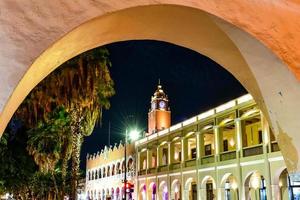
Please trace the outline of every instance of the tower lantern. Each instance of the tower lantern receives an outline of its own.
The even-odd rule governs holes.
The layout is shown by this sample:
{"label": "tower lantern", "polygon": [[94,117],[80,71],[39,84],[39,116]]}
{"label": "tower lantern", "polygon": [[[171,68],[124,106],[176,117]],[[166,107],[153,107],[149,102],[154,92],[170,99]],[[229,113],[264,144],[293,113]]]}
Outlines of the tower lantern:
{"label": "tower lantern", "polygon": [[148,114],[148,135],[150,135],[157,132],[170,127],[171,125],[171,113],[169,105],[169,100],[167,95],[165,94],[159,80],[159,83],[156,90],[154,94],[151,98],[151,107]]}

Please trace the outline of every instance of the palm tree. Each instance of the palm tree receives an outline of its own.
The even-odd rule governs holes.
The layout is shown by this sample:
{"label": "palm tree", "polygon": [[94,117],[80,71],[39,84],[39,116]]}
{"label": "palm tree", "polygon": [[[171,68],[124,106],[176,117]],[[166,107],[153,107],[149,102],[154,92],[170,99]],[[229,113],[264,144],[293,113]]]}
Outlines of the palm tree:
{"label": "palm tree", "polygon": [[[30,93],[17,112],[19,117],[25,120],[29,128],[38,135],[38,132],[43,133],[50,140],[55,139],[48,134],[53,134],[60,138],[63,145],[58,148],[63,160],[63,165],[62,176],[65,176],[65,171],[71,151],[72,163],[72,198],[75,199],[79,169],[81,144],[84,136],[90,135],[96,123],[102,119],[102,108],[108,109],[110,107],[109,98],[114,95],[113,83],[109,71],[110,63],[108,57],[108,51],[103,48],[98,48],[82,54],[72,59],[61,66],[47,77]],[[45,125],[49,120],[47,113],[51,112],[62,105],[70,115],[70,124],[69,134],[51,128]],[[41,167],[41,170],[48,169],[53,169],[58,154],[52,152],[50,157],[41,153],[40,149],[29,146],[29,150],[36,158]],[[35,142],[39,136],[32,137],[32,145],[37,145]],[[51,145],[44,141],[44,145]],[[56,148],[50,148],[53,150]]]}

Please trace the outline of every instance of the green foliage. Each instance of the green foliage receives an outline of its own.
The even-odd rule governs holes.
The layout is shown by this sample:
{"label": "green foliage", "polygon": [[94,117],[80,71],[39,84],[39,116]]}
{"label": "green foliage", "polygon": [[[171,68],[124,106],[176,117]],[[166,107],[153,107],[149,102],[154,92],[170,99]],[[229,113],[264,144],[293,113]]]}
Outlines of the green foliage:
{"label": "green foliage", "polygon": [[0,140],[0,183],[1,181],[0,187],[2,191],[13,192],[18,191],[18,192],[26,190],[26,188],[31,177],[37,169],[37,168],[31,156],[28,155],[26,148],[27,137],[24,131],[25,130],[21,130],[16,133],[14,137],[10,136],[8,133],[4,133]]}
{"label": "green foliage", "polygon": [[[10,140],[7,133],[0,139],[0,162],[1,166],[0,173],[0,190],[12,191],[22,193],[30,191],[34,193],[38,198],[43,199],[48,195],[60,195],[58,190],[62,191],[61,196],[69,189],[65,181],[72,181],[72,195],[74,192],[79,172],[80,152],[83,136],[87,136],[91,134],[96,123],[102,119],[102,109],[109,109],[110,105],[109,98],[114,95],[114,83],[110,75],[109,68],[111,64],[108,58],[109,52],[104,48],[97,48],[80,55],[65,63],[47,77],[37,86],[30,93],[16,112],[16,117],[24,122],[25,127],[20,134]],[[72,171],[71,180],[67,176],[68,161],[72,155]],[[17,144],[18,148],[12,148]]]}
{"label": "green foliage", "polygon": [[47,120],[39,122],[36,128],[33,128],[28,131],[29,138],[27,144],[27,149],[29,152],[29,154],[33,156],[34,160],[39,167],[41,172],[45,172],[53,171],[56,165],[60,158],[63,142],[63,135],[69,127],[70,119],[68,114],[63,107],[58,107],[51,113],[47,116]]}

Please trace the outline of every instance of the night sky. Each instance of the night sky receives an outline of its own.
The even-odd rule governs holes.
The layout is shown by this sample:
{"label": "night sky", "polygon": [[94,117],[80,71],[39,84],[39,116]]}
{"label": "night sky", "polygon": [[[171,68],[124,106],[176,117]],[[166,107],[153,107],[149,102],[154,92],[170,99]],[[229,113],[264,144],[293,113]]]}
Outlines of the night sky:
{"label": "night sky", "polygon": [[110,53],[110,59],[112,63],[111,74],[115,84],[116,95],[111,98],[111,108],[103,113],[102,126],[98,125],[91,136],[86,137],[82,147],[81,158],[81,168],[85,170],[85,161],[87,153],[95,153],[108,144],[109,121],[111,125],[111,131],[110,144],[118,143],[123,139],[126,125],[131,126],[135,126],[141,131],[147,130],[147,114],[150,107],[150,103],[151,97],[156,89],[159,79],[164,90],[169,97],[172,120],[172,124],[175,124],[214,107],[247,93],[241,84],[227,71],[219,65],[210,59],[194,51],[168,43],[156,41],[128,41],[126,42],[114,43],[106,46]]}

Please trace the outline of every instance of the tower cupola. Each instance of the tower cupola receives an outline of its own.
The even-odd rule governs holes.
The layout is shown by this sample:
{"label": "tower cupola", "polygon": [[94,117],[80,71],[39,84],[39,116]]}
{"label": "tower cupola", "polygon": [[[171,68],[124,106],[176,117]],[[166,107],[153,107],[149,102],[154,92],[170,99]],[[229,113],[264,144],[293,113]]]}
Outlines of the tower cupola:
{"label": "tower cupola", "polygon": [[148,114],[148,133],[149,135],[159,131],[170,127],[171,123],[171,114],[169,105],[169,101],[168,97],[165,93],[159,81],[159,83],[156,90],[151,98],[151,107]]}

